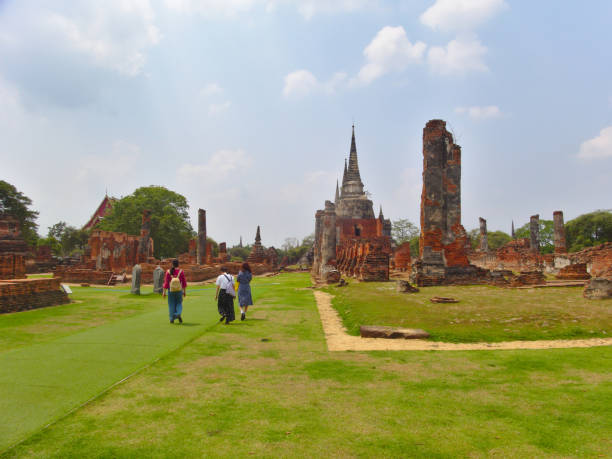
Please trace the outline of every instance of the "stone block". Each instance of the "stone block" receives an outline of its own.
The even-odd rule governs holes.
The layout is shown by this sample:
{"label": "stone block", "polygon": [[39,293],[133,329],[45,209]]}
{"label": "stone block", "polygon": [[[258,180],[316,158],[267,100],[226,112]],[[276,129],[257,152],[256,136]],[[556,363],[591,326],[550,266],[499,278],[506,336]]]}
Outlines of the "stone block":
{"label": "stone block", "polygon": [[398,328],[383,326],[360,326],[360,336],[364,338],[374,338],[397,339],[428,339],[431,335],[425,331],[420,329]]}
{"label": "stone block", "polygon": [[586,286],[583,293],[583,296],[588,299],[608,299],[612,298],[612,279],[600,278],[592,278]]}
{"label": "stone block", "polygon": [[398,280],[396,284],[396,291],[399,293],[415,293],[420,291],[419,289],[411,285],[408,281],[402,280]]}

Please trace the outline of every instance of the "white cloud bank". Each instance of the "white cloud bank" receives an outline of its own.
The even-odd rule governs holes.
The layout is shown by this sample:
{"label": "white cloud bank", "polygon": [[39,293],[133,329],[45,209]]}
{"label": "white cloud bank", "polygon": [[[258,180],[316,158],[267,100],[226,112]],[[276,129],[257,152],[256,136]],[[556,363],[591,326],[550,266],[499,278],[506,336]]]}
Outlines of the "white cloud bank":
{"label": "white cloud bank", "polygon": [[321,92],[329,94],[335,93],[344,83],[347,77],[346,73],[342,72],[337,72],[326,82],[321,82],[308,70],[302,69],[290,73],[284,77],[284,85],[282,93],[285,98],[301,98],[316,92]]}
{"label": "white cloud bank", "polygon": [[332,14],[359,11],[379,5],[379,0],[262,0],[165,0],[165,5],[169,10],[184,14],[197,14],[207,17],[233,17],[240,14],[247,13],[258,7],[262,7],[269,13],[275,12],[280,7],[287,5],[295,8],[304,19],[308,20],[319,14]]}
{"label": "white cloud bank", "polygon": [[435,0],[437,1],[420,16],[421,23],[435,30],[449,31],[470,30],[490,19],[497,14],[508,7],[504,0]]}
{"label": "white cloud bank", "polygon": [[487,52],[487,48],[481,44],[479,40],[474,37],[461,37],[451,41],[444,47],[435,46],[430,48],[427,57],[430,70],[434,73],[442,75],[464,75],[474,72],[486,72],[489,70],[484,61],[484,57]]}
{"label": "white cloud bank", "polygon": [[129,77],[140,74],[146,60],[146,49],[158,43],[162,36],[155,23],[154,10],[149,0],[103,0],[105,1],[80,2],[62,11],[58,10],[45,13],[40,19],[40,26],[45,29],[74,51],[90,56],[97,65],[114,70]]}
{"label": "white cloud bank", "polygon": [[387,26],[381,29],[363,51],[366,62],[360,70],[356,78],[352,79],[350,83],[357,84],[367,84],[384,75],[391,72],[404,70],[410,63],[421,63],[426,48],[426,44],[420,41],[413,44],[408,40],[405,29],[400,26],[395,27]]}
{"label": "white cloud bank", "polygon": [[588,160],[607,158],[612,157],[612,126],[607,127],[602,129],[599,135],[582,143],[578,154],[578,158]]}
{"label": "white cloud bank", "polygon": [[482,106],[460,107],[455,108],[455,112],[459,114],[467,114],[470,118],[477,119],[483,119],[498,118],[502,116],[502,113],[498,106],[492,105],[488,106]]}
{"label": "white cloud bank", "polygon": [[236,174],[248,170],[253,161],[251,157],[247,155],[245,151],[241,149],[232,150],[224,149],[213,153],[209,160],[205,163],[198,164],[186,163],[180,166],[177,171],[177,175],[180,180],[189,183],[195,183],[199,185],[207,184],[206,188],[213,188],[226,182],[228,178],[232,177]]}

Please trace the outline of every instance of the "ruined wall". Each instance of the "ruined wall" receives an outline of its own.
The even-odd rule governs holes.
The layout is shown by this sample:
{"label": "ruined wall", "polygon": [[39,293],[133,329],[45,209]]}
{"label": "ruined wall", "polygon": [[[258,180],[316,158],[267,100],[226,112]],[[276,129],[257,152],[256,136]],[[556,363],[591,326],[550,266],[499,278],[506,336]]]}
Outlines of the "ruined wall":
{"label": "ruined wall", "polygon": [[510,241],[493,253],[489,252],[487,253],[471,252],[469,255],[470,262],[476,266],[487,269],[495,269],[510,270],[518,272],[523,271],[542,270],[543,259],[540,254],[532,250],[530,239],[525,238],[521,238]]}
{"label": "ruined wall", "polygon": [[28,254],[28,248],[27,244],[22,237],[18,220],[10,216],[0,214],[0,279],[5,279],[26,278],[26,258]]}
{"label": "ruined wall", "polygon": [[430,120],[423,130],[423,187],[421,201],[421,220],[420,257],[425,264],[433,264],[447,266],[469,266],[466,250],[468,241],[466,232],[461,223],[460,179],[461,175],[461,148],[453,143],[452,134],[446,130],[446,123],[441,120]]}
{"label": "ruined wall", "polygon": [[411,265],[410,242],[406,241],[396,248],[394,252],[394,265],[395,269],[404,272],[410,269]]}
{"label": "ruined wall", "polygon": [[44,307],[67,303],[70,301],[66,293],[60,290],[60,281],[57,279],[20,279],[18,280],[0,281],[0,313],[15,312]]}
{"label": "ruined wall", "polygon": [[561,280],[587,280],[591,278],[591,275],[587,271],[587,263],[577,263],[575,264],[571,264],[565,267],[560,269],[558,274],[554,277]]}
{"label": "ruined wall", "polygon": [[344,240],[338,247],[336,253],[336,267],[339,272],[346,276],[355,278],[362,281],[389,281],[389,262],[390,242],[388,237],[380,236],[372,238],[356,238]]}
{"label": "ruined wall", "polygon": [[[89,260],[85,260],[85,265],[91,266],[89,262],[93,262],[93,268],[103,271],[108,270],[116,272],[126,271],[139,262],[138,250],[141,243],[141,236],[132,236],[125,233],[96,230],[93,230],[88,242],[91,252],[89,256]],[[148,250],[144,253],[152,253],[153,241],[149,237]]]}

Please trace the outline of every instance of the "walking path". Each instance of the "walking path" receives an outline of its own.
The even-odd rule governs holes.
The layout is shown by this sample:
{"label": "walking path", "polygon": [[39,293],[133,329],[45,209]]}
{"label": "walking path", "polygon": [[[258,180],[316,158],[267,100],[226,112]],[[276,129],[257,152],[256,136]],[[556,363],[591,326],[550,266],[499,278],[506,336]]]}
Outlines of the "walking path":
{"label": "walking path", "polygon": [[430,350],[493,350],[573,348],[580,348],[612,345],[612,338],[602,338],[567,340],[514,341],[489,343],[457,343],[435,342],[424,340],[387,339],[381,338],[362,338],[358,336],[352,336],[347,333],[337,312],[332,306],[332,295],[315,289],[314,294],[322,323],[329,351],[360,351],[383,350],[411,350],[415,351]]}
{"label": "walking path", "polygon": [[185,323],[181,325],[168,324],[168,306],[161,299],[156,306],[148,308],[147,312],[94,327],[43,343],[21,347],[0,353],[0,452],[74,410],[145,368],[199,336],[218,323],[218,315],[211,298],[194,296],[192,288],[184,313]]}

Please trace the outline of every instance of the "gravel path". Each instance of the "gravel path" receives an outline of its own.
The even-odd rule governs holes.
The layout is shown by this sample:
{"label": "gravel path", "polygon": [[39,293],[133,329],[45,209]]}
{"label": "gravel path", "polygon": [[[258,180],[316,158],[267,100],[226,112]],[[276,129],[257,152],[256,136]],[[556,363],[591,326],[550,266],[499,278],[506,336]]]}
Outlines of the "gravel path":
{"label": "gravel path", "polygon": [[442,350],[447,351],[456,350],[537,349],[570,348],[580,348],[612,345],[612,338],[602,338],[567,340],[514,341],[490,343],[456,343],[434,342],[426,340],[415,340],[372,338],[364,338],[348,335],[338,314],[331,304],[332,295],[315,289],[314,294],[321,319],[329,351],[350,351],[391,350]]}

